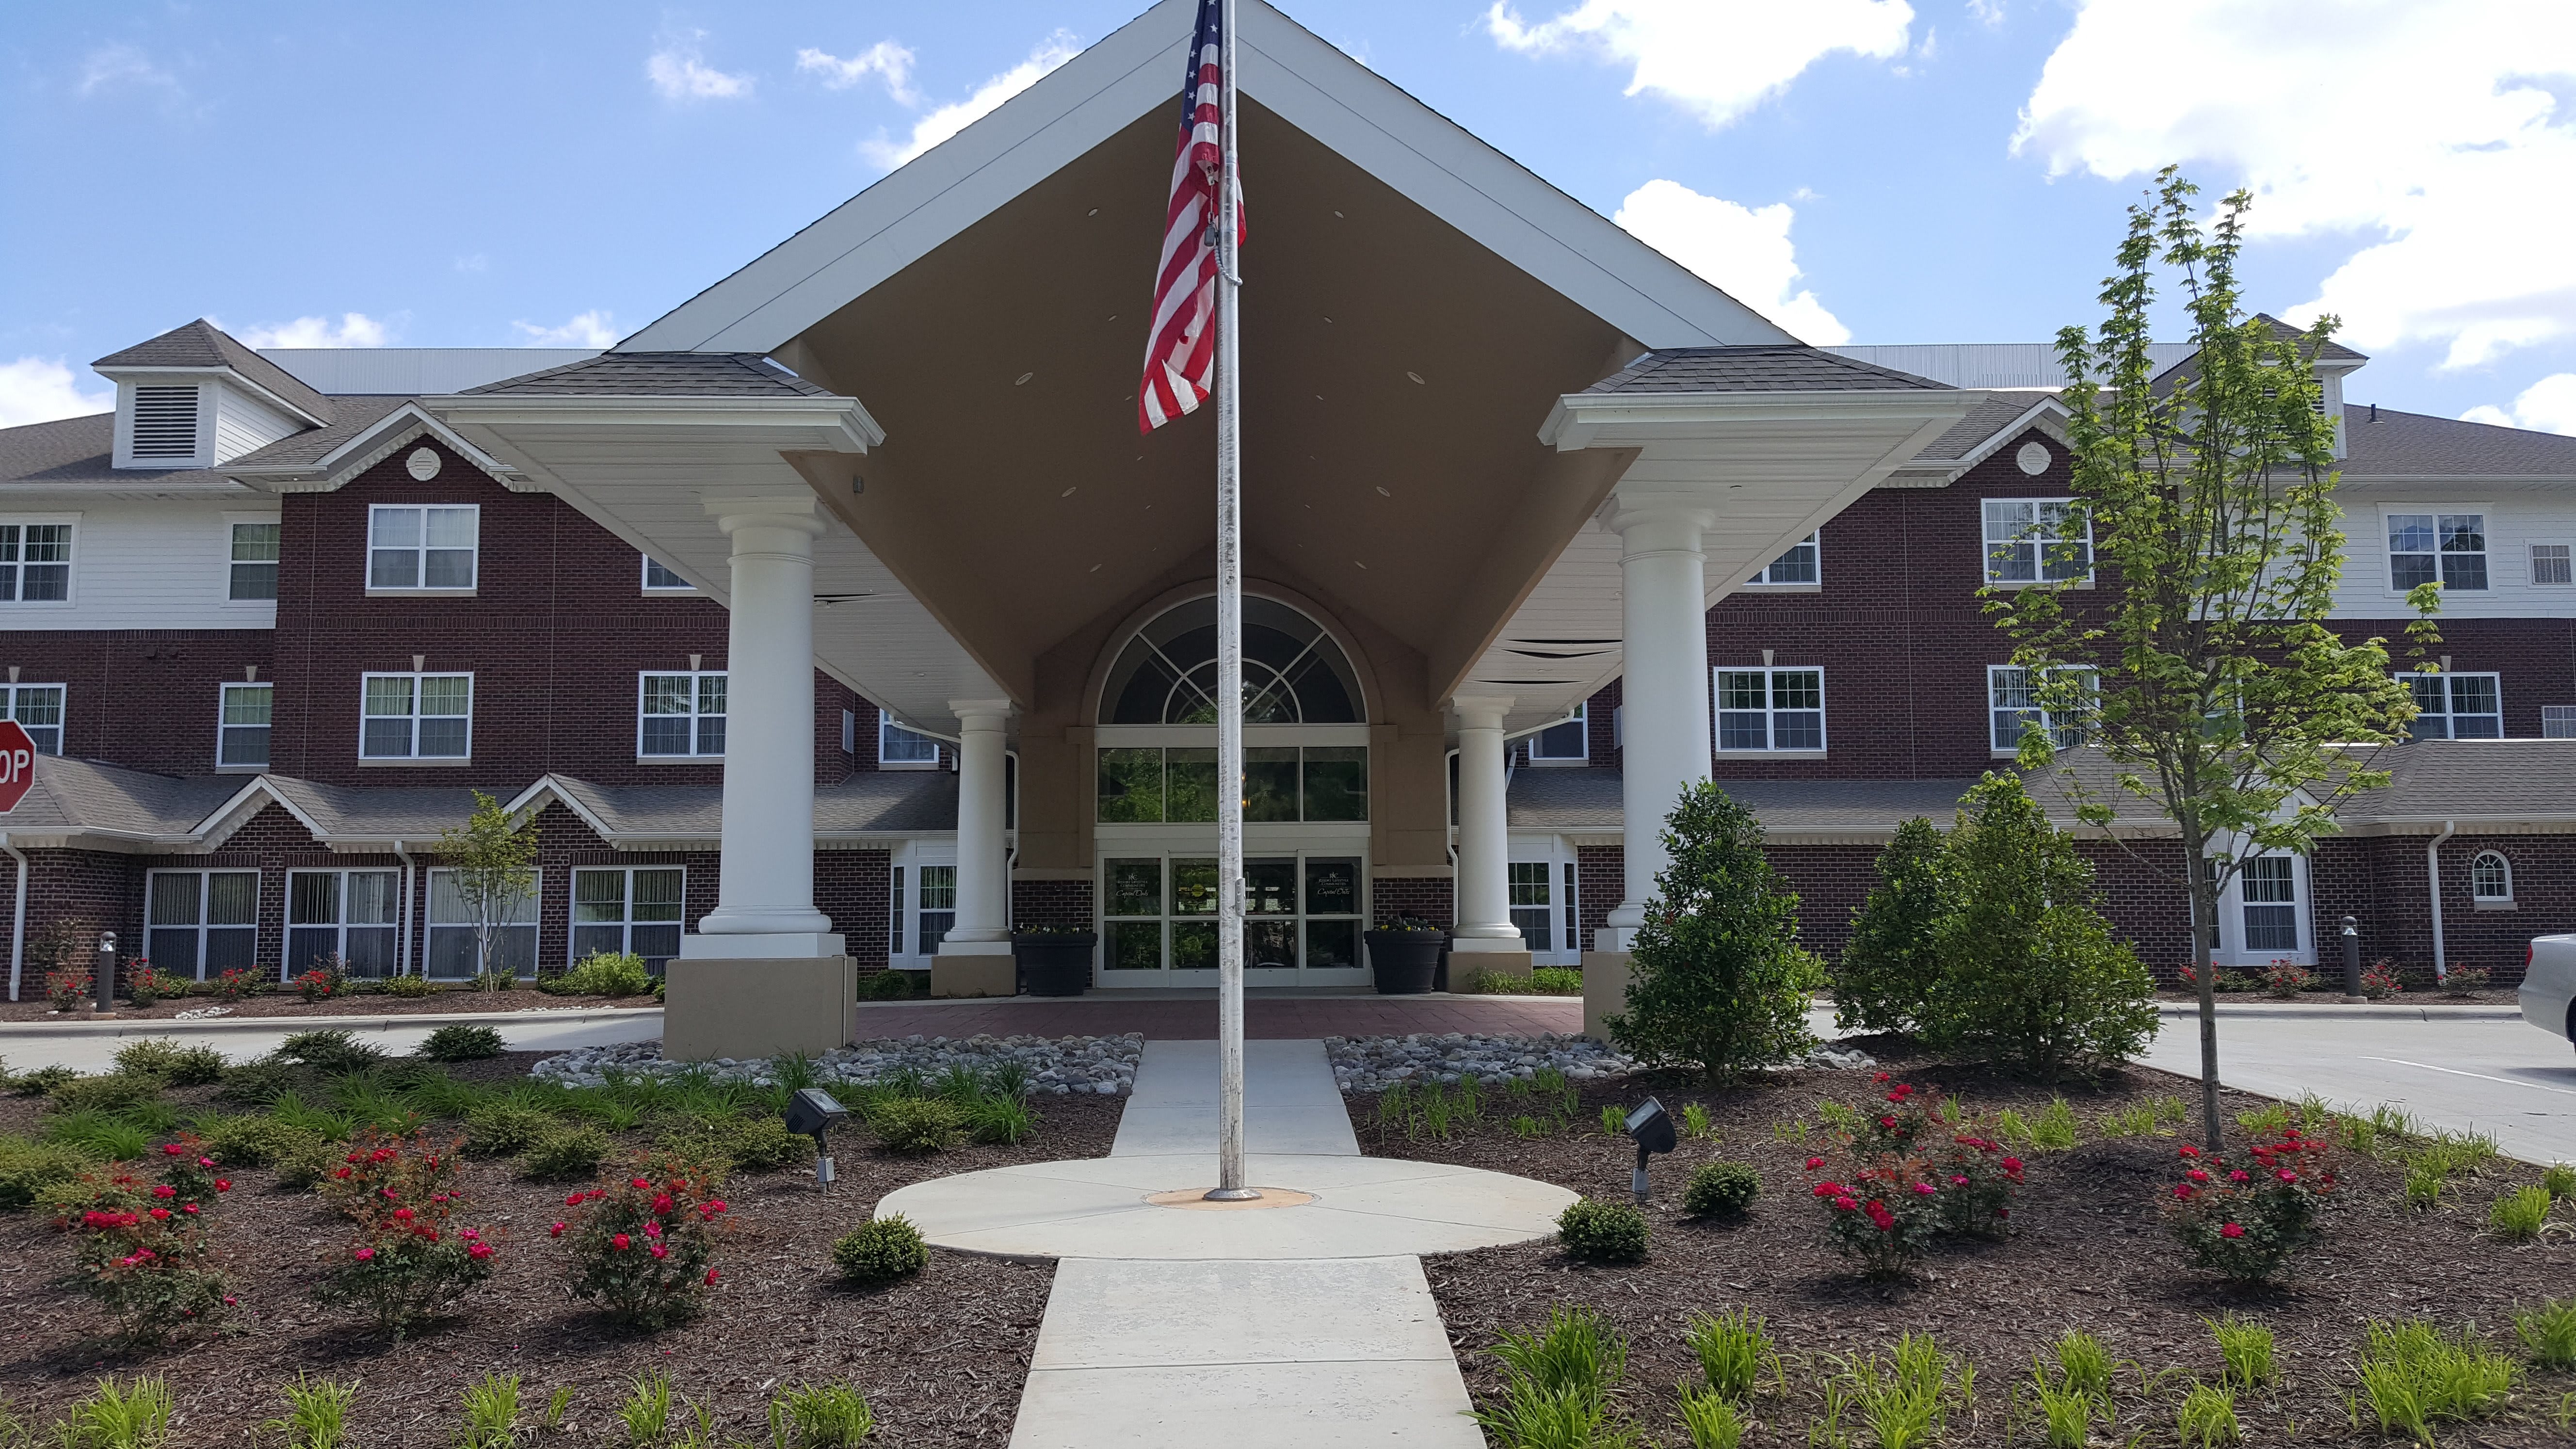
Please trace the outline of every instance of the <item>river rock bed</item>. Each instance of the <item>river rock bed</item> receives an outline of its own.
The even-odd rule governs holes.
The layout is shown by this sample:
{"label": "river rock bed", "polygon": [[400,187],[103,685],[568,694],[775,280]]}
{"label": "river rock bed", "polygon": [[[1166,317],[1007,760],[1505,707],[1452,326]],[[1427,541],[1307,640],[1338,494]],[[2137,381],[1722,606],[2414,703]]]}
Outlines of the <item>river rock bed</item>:
{"label": "river rock bed", "polygon": [[[1553,1068],[1574,1082],[1633,1072],[1640,1063],[1590,1038],[1546,1033],[1535,1036],[1450,1033],[1384,1037],[1328,1037],[1324,1043],[1337,1084],[1345,1093],[1372,1093],[1405,1081],[1453,1083],[1469,1073],[1482,1080],[1529,1078],[1542,1069]],[[1812,1052],[1802,1066],[1853,1070],[1876,1065],[1866,1053],[1827,1046]]]}
{"label": "river rock bed", "polygon": [[[825,1052],[813,1060],[820,1081],[864,1084],[910,1071],[929,1077],[959,1064],[983,1071],[1010,1062],[1025,1068],[1036,1092],[1049,1094],[1122,1095],[1131,1091],[1144,1040],[1140,1033],[1111,1036],[1044,1037],[979,1035],[963,1039],[917,1036],[873,1040]],[[658,1039],[570,1050],[536,1062],[530,1075],[575,1087],[604,1085],[609,1074],[674,1075],[702,1068],[718,1079],[775,1085],[778,1060],[720,1058],[700,1063],[664,1059]]]}

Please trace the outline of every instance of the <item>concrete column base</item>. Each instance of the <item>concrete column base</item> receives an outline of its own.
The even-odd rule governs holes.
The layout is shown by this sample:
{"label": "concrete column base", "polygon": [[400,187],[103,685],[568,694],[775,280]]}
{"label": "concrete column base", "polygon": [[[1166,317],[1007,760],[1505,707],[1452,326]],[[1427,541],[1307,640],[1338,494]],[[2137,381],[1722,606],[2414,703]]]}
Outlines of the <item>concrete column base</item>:
{"label": "concrete column base", "polygon": [[[1018,993],[1016,962],[1010,954],[991,954],[984,951],[950,952],[944,942],[942,950],[934,956],[930,973],[930,994],[934,998],[1012,997]],[[979,947],[990,943],[967,943]]]}
{"label": "concrete column base", "polygon": [[[1532,954],[1527,951],[1467,951],[1453,947],[1449,962],[1453,992],[1468,989],[1470,976],[1481,976],[1489,983],[1528,982],[1532,971]],[[1487,984],[1483,990],[1508,989],[1508,985]]]}
{"label": "concrete column base", "polygon": [[1606,1044],[1612,1041],[1607,1025],[1608,1017],[1625,1012],[1627,988],[1632,969],[1630,952],[1585,952],[1581,961],[1583,981],[1583,1035]]}
{"label": "concrete column base", "polygon": [[678,958],[667,964],[665,980],[663,1053],[669,1059],[699,1061],[717,1058],[758,1059],[793,1052],[816,1054],[851,1043],[855,1038],[857,969],[854,957],[844,956],[755,959]]}

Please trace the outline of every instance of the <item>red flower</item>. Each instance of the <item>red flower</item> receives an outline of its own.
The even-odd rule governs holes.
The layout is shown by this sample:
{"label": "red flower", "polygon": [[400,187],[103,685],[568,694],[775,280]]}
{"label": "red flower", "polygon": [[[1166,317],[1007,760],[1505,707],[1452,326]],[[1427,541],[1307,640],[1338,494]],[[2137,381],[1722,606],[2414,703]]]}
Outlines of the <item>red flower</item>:
{"label": "red flower", "polygon": [[2232,1169],[2228,1175],[2232,1182],[2242,1184],[2250,1181],[2250,1173],[2243,1169]]}
{"label": "red flower", "polygon": [[2244,1236],[2245,1230],[2241,1225],[2234,1222],[2228,1222],[2221,1227],[2220,1231],[2222,1236],[2229,1239],[2236,1239]]}
{"label": "red flower", "polygon": [[172,1216],[167,1208],[155,1207],[149,1210],[149,1215],[156,1220],[167,1220]]}
{"label": "red flower", "polygon": [[1812,1156],[1806,1160],[1806,1170],[1812,1172],[1820,1169],[1826,1164],[1826,1159],[1821,1156]]}
{"label": "red flower", "polygon": [[667,1258],[668,1250],[666,1246],[656,1241],[650,1247],[650,1252],[652,1257],[658,1260]]}
{"label": "red flower", "polygon": [[628,1249],[631,1245],[630,1236],[624,1233],[618,1233],[612,1237],[612,1245],[616,1250],[623,1251]]}
{"label": "red flower", "polygon": [[1890,1079],[1890,1074],[1886,1072],[1879,1072],[1874,1075],[1873,1081],[1877,1083],[1887,1083]]}
{"label": "red flower", "polygon": [[371,1247],[360,1247],[355,1250],[354,1255],[355,1259],[361,1262],[370,1261],[375,1255],[375,1250]]}
{"label": "red flower", "polygon": [[578,1191],[567,1196],[565,1200],[565,1205],[571,1207],[578,1207],[584,1200],[584,1195]]}
{"label": "red flower", "polygon": [[197,1161],[197,1166],[201,1168],[206,1168],[210,1169],[216,1166],[215,1160],[210,1157],[205,1157],[201,1156]]}
{"label": "red flower", "polygon": [[2196,1184],[2204,1184],[2210,1181],[2210,1174],[2205,1170],[2198,1168],[2191,1168],[2184,1174],[2192,1182]]}
{"label": "red flower", "polygon": [[649,1237],[659,1238],[662,1234],[662,1224],[657,1220],[648,1220],[644,1226],[645,1234]]}
{"label": "red flower", "polygon": [[391,1215],[394,1221],[401,1222],[409,1222],[415,1217],[414,1211],[408,1207],[398,1207]]}
{"label": "red flower", "polygon": [[639,1177],[630,1178],[629,1186],[634,1189],[642,1190],[651,1186],[646,1178]]}
{"label": "red flower", "polygon": [[2196,1158],[2201,1155],[2200,1150],[2194,1146],[2186,1144],[2179,1148],[2179,1155],[2186,1158]]}
{"label": "red flower", "polygon": [[165,1200],[176,1196],[176,1188],[167,1184],[155,1185],[152,1191],[152,1196]]}
{"label": "red flower", "polygon": [[713,1213],[721,1214],[728,1210],[728,1205],[723,1199],[712,1199],[706,1205],[707,1210]]}
{"label": "red flower", "polygon": [[193,1202],[182,1204],[181,1210],[183,1213],[194,1215],[200,1212],[199,1205]]}
{"label": "red flower", "polygon": [[166,1155],[179,1156],[184,1150],[181,1144],[173,1142],[164,1146],[163,1150]]}
{"label": "red flower", "polygon": [[655,1196],[652,1205],[652,1210],[656,1213],[669,1213],[673,1207],[673,1199],[668,1193]]}
{"label": "red flower", "polygon": [[2016,1157],[2007,1156],[2001,1160],[2001,1167],[2008,1173],[2020,1173],[2024,1167],[2024,1163]]}
{"label": "red flower", "polygon": [[2188,1201],[2195,1195],[2195,1189],[2188,1183],[2177,1184],[2173,1190],[2173,1195],[2178,1199]]}
{"label": "red flower", "polygon": [[550,1237],[560,1238],[567,1226],[565,1222],[557,1221],[551,1225]]}
{"label": "red flower", "polygon": [[2288,1169],[2280,1169],[2275,1174],[2278,1180],[2286,1184],[2294,1184],[2299,1180],[2296,1172]]}
{"label": "red flower", "polygon": [[1878,1121],[1879,1125],[1885,1129],[1893,1129],[1896,1125],[1896,1119],[1892,1117],[1881,1117]]}
{"label": "red flower", "polygon": [[1891,1231],[1895,1224],[1894,1216],[1880,1201],[1873,1200],[1866,1206],[1866,1211],[1875,1226],[1882,1231]]}
{"label": "red flower", "polygon": [[477,1261],[488,1259],[494,1251],[490,1245],[477,1241],[471,1244],[468,1249],[469,1257]]}
{"label": "red flower", "polygon": [[352,1164],[358,1163],[362,1160],[360,1154],[354,1152],[347,1155],[344,1159],[345,1162]]}
{"label": "red flower", "polygon": [[719,1280],[719,1271],[712,1267],[707,1270],[704,1281],[707,1286],[714,1286]]}
{"label": "red flower", "polygon": [[1913,1186],[1913,1190],[1920,1196],[1931,1196],[1936,1194],[1937,1188],[1929,1182],[1916,1182]]}
{"label": "red flower", "polygon": [[1846,1191],[1841,1184],[1829,1181],[1816,1183],[1812,1190],[1813,1195],[1819,1198],[1833,1197],[1841,1195]]}
{"label": "red flower", "polygon": [[215,1190],[220,1193],[229,1191],[232,1185],[229,1179],[217,1179],[214,1184]]}
{"label": "red flower", "polygon": [[333,1174],[335,1179],[344,1180],[351,1176],[351,1169],[345,1166],[336,1170]]}
{"label": "red flower", "polygon": [[1842,1195],[1834,1198],[1834,1206],[1840,1211],[1851,1211],[1857,1208],[1857,1200],[1847,1195]]}
{"label": "red flower", "polygon": [[1955,1186],[1966,1186],[1969,1182],[1969,1178],[1964,1175],[1960,1175],[1954,1174],[1950,1179],[1951,1184]]}

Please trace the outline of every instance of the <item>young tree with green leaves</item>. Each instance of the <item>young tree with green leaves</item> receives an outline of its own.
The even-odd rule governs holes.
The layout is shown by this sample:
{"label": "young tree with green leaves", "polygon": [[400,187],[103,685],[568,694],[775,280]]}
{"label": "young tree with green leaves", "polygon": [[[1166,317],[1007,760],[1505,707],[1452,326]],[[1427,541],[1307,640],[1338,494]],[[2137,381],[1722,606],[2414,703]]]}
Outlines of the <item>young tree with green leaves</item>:
{"label": "young tree with green leaves", "polygon": [[492,797],[476,789],[472,813],[464,827],[442,831],[435,849],[476,929],[477,975],[488,988],[497,989],[493,957],[501,928],[513,923],[512,914],[525,900],[533,885],[537,842],[533,819],[516,818]]}
{"label": "young tree with green leaves", "polygon": [[[2243,311],[2236,269],[2251,197],[2239,190],[2206,222],[2194,212],[2195,187],[2168,167],[2149,202],[2133,207],[2095,335],[2073,326],[2059,333],[2074,470],[2072,524],[2091,523],[2094,549],[2085,578],[1987,592],[2044,709],[2075,720],[2111,769],[2108,787],[2062,772],[2081,820],[2107,827],[2120,795],[2152,804],[2178,827],[2179,865],[2141,851],[2189,901],[2200,1000],[2205,1141],[2220,1146],[2217,1035],[2210,948],[2221,893],[2254,857],[2310,851],[2351,795],[2386,785],[2367,748],[2401,741],[2416,709],[2393,673],[2384,639],[2345,642],[2326,624],[2344,560],[2334,457],[2336,421],[2323,412],[2314,365],[2337,325],[2327,317],[2302,334]],[[2177,280],[2195,356],[2161,377],[2148,352],[2160,268]],[[2427,643],[2439,590],[2428,584],[2410,593],[2410,638]],[[2021,764],[2036,772],[2057,764],[2057,743],[2035,726],[2022,739]],[[2099,570],[2098,593],[2067,592]]]}
{"label": "young tree with green leaves", "polygon": [[1912,1032],[1918,1029],[1941,970],[1934,934],[1950,907],[1944,833],[1927,818],[1917,817],[1901,823],[1893,841],[1875,860],[1880,881],[1853,915],[1851,935],[1831,976],[1837,1027],[1846,1032]]}
{"label": "young tree with green leaves", "polygon": [[1820,960],[1796,944],[1798,898],[1774,875],[1763,849],[1763,831],[1751,812],[1709,782],[1685,790],[1661,832],[1670,857],[1633,944],[1625,1011],[1607,1022],[1614,1040],[1649,1064],[1691,1064],[1714,1079],[1802,1059],[1816,1044],[1804,1016],[1823,974]]}

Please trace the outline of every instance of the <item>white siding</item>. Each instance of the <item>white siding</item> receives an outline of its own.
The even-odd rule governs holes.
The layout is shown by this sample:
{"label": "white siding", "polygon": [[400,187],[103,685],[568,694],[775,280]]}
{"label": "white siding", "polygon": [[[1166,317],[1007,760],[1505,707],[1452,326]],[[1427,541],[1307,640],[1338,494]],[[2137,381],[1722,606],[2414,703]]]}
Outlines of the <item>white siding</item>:
{"label": "white siding", "polygon": [[245,491],[239,499],[90,502],[74,511],[57,507],[24,510],[75,519],[70,605],[0,606],[0,630],[207,629],[271,629],[276,621],[274,601],[230,601],[230,523],[277,518],[274,502]]}
{"label": "white siding", "polygon": [[219,383],[209,386],[214,414],[214,460],[219,463],[236,458],[303,429],[304,425],[230,386]]}
{"label": "white siding", "polygon": [[2484,512],[2489,586],[2484,592],[2445,591],[2440,619],[2576,618],[2576,587],[2532,585],[2529,546],[2535,543],[2576,543],[2576,500],[2563,485],[2542,488],[2475,481],[2440,481],[2420,485],[2382,484],[2341,490],[2338,500],[2345,511],[2347,561],[2335,608],[2336,616],[2386,619],[2405,615],[2403,594],[2391,588],[2384,515],[2389,512]]}

